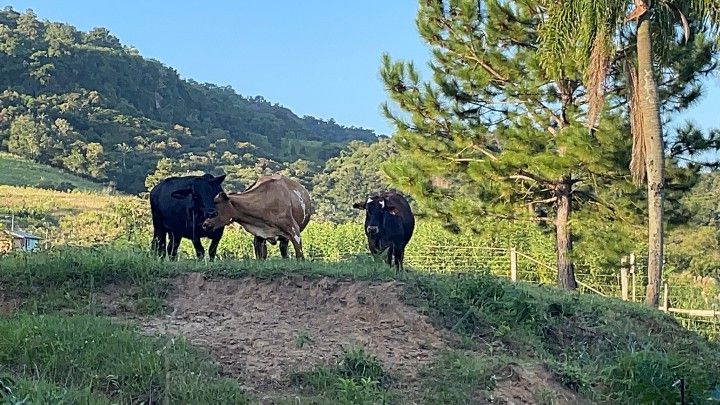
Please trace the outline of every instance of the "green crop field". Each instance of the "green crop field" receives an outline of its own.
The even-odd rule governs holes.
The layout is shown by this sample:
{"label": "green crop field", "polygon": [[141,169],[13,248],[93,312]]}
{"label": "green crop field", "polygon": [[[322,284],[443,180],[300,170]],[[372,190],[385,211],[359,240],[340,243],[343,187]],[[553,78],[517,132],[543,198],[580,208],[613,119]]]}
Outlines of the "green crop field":
{"label": "green crop field", "polygon": [[11,154],[0,152],[0,185],[25,186],[59,186],[63,183],[68,183],[81,190],[98,190],[102,189],[102,185],[52,167],[36,163]]}

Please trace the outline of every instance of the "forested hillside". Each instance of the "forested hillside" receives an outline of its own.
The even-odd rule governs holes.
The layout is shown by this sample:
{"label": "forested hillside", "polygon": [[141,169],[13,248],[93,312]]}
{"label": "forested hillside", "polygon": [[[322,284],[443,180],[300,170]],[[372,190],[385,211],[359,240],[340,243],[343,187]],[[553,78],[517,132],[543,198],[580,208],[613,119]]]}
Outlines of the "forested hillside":
{"label": "forested hillside", "polygon": [[351,140],[375,141],[375,134],[369,130],[338,125],[333,120],[325,121],[310,117],[298,117],[292,111],[259,97],[243,97],[230,88],[181,79],[175,70],[157,61],[144,58],[134,49],[124,45],[106,29],[98,27],[86,33],[64,23],[40,21],[32,11],[20,13],[8,7],[0,12],[0,137],[1,149],[42,163],[46,163],[95,180],[114,181],[120,190],[138,192],[145,190],[145,177],[156,168],[162,156],[189,170],[221,170],[225,167],[251,164],[259,157],[278,163],[302,160],[312,163],[326,160],[336,155]]}

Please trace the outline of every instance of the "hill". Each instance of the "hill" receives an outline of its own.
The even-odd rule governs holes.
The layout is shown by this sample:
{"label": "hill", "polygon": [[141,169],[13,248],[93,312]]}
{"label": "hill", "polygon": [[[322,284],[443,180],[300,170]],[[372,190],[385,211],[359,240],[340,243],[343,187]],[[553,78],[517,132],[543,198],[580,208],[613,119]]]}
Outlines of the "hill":
{"label": "hill", "polygon": [[300,159],[320,163],[337,154],[340,149],[351,140],[374,141],[377,136],[370,130],[339,125],[332,120],[325,121],[310,117],[298,117],[288,109],[259,97],[243,97],[230,88],[181,79],[175,70],[157,61],[144,58],[102,27],[84,33],[67,24],[38,20],[32,10],[22,13],[6,8],[0,12],[0,85],[4,90],[0,95],[0,145],[9,151],[37,161],[100,180],[114,180],[120,190],[136,193],[145,190],[144,180],[163,156],[182,163],[187,170],[233,171],[263,158],[282,163]]}
{"label": "hill", "polygon": [[53,394],[56,401],[90,397],[93,403],[154,402],[149,398],[162,398],[173,403],[237,403],[423,403],[542,403],[565,404],[610,403],[678,403],[680,396],[674,382],[685,379],[687,403],[705,403],[718,396],[720,346],[681,327],[674,319],[658,311],[614,299],[565,292],[556,288],[508,283],[478,270],[471,274],[441,275],[419,271],[400,280],[371,262],[354,260],[337,263],[300,263],[293,261],[228,261],[206,264],[188,260],[170,263],[150,260],[141,252],[98,247],[92,249],[62,248],[27,256],[13,255],[0,258],[0,313],[13,314],[0,320],[0,332],[7,338],[0,342],[0,380],[7,388],[0,395],[30,396],[35,401]]}
{"label": "hill", "polygon": [[103,185],[97,183],[70,173],[45,165],[40,164],[11,154],[0,152],[0,185],[21,186],[26,186],[64,191],[77,189],[87,191],[98,191],[102,189]]}

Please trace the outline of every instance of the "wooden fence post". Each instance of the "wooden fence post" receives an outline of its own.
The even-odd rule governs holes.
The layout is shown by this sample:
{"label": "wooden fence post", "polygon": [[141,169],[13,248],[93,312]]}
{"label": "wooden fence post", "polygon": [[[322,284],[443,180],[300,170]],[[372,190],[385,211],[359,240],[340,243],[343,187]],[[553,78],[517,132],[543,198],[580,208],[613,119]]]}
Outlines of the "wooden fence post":
{"label": "wooden fence post", "polygon": [[636,296],[636,268],[635,264],[636,262],[634,253],[630,253],[629,260],[630,269],[630,273],[632,278],[632,301],[635,302],[637,301]]}
{"label": "wooden fence post", "polygon": [[628,300],[628,268],[626,267],[627,261],[627,257],[622,257],[621,260],[620,276],[621,292],[621,298],[626,301]]}
{"label": "wooden fence post", "polygon": [[669,294],[668,287],[667,283],[664,283],[664,287],[663,302],[662,310],[665,312],[668,312],[669,306]]}
{"label": "wooden fence post", "polygon": [[517,252],[515,247],[511,247],[510,250],[510,277],[512,282],[516,282],[517,280]]}

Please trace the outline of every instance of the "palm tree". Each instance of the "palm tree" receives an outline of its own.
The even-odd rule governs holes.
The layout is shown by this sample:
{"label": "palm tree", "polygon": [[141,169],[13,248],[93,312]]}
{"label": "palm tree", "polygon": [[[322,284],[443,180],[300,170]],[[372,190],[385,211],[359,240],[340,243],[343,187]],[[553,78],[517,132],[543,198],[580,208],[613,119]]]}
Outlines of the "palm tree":
{"label": "palm tree", "polygon": [[[688,40],[691,27],[698,27],[717,37],[720,20],[720,0],[541,0],[546,16],[540,31],[540,50],[545,68],[552,74],[560,74],[567,63],[585,63],[585,79],[589,100],[588,123],[592,126],[603,108],[605,80],[613,63],[624,59],[633,139],[632,159],[629,167],[637,185],[647,179],[648,217],[648,283],[646,291],[646,304],[657,308],[663,265],[663,218],[664,150],[656,77],[657,71],[654,66],[653,51],[660,54],[669,47],[677,44],[679,32]],[[632,58],[633,46],[621,48],[623,39],[628,38],[626,30],[630,23],[637,20],[637,29],[634,36],[635,58]]]}

